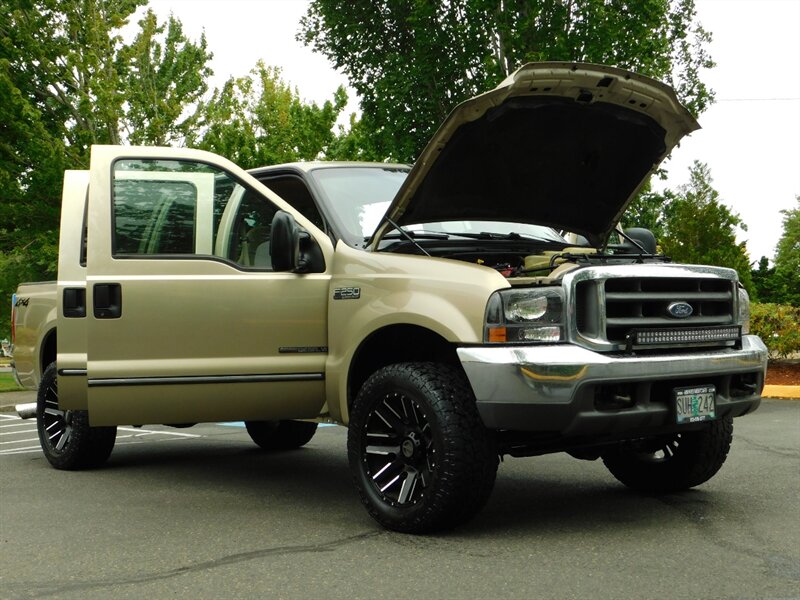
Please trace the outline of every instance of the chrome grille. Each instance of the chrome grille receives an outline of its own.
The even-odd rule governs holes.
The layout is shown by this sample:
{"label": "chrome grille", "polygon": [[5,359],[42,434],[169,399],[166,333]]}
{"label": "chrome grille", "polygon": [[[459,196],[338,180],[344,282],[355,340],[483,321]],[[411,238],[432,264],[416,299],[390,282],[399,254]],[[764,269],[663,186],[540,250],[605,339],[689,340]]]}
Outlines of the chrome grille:
{"label": "chrome grille", "polygon": [[[654,278],[609,278],[604,281],[605,317],[605,337],[608,342],[624,344],[631,332],[652,329],[705,327],[735,324],[735,283],[730,280],[714,278]],[[691,315],[684,318],[674,318],[667,309],[673,303],[684,303],[691,306]]]}

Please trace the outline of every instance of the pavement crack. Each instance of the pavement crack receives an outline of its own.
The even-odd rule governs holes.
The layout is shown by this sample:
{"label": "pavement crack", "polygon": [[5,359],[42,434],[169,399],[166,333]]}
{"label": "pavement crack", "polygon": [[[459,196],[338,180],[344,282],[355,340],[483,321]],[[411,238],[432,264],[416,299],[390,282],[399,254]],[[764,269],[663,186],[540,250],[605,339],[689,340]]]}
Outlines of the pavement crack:
{"label": "pavement crack", "polygon": [[388,534],[383,531],[370,531],[364,533],[315,544],[293,545],[281,546],[238,553],[189,565],[178,567],[162,572],[148,573],[117,579],[91,580],[71,583],[63,582],[56,586],[52,582],[15,584],[7,585],[5,590],[15,595],[11,597],[20,599],[35,598],[43,598],[70,592],[86,591],[119,586],[149,583],[198,572],[210,570],[230,565],[273,556],[283,556],[295,554],[331,552],[349,544]]}
{"label": "pavement crack", "polygon": [[789,448],[775,448],[771,446],[757,442],[741,435],[736,435],[735,439],[746,443],[760,450],[784,457],[793,458],[800,456],[800,451]]}

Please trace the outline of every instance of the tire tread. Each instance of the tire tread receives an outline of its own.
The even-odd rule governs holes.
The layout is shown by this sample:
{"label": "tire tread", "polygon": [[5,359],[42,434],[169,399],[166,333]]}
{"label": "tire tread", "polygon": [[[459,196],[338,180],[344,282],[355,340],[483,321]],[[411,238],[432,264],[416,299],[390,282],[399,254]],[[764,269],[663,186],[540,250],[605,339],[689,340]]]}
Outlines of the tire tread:
{"label": "tire tread", "polygon": [[[436,363],[399,363],[382,368],[370,377],[360,391],[352,408],[348,447],[348,452],[354,480],[362,502],[372,517],[387,528],[402,532],[419,533],[450,529],[469,520],[485,505],[493,489],[498,463],[498,457],[491,437],[478,415],[472,392],[462,375],[454,368]],[[360,429],[364,426],[371,407],[371,400],[380,396],[380,390],[390,388],[400,382],[405,382],[415,388],[429,403],[441,430],[444,446],[435,478],[437,482],[433,497],[425,500],[420,508],[413,510],[387,510],[370,490],[366,489],[360,469]]]}
{"label": "tire tread", "polygon": [[46,391],[57,378],[57,369],[55,363],[51,363],[44,371],[37,395],[37,428],[42,449],[47,460],[55,468],[61,470],[79,470],[99,467],[106,462],[114,448],[117,430],[116,426],[90,427],[88,411],[82,410],[71,411],[72,423],[72,431],[69,444],[61,451],[56,451],[46,438],[41,415],[46,402]]}
{"label": "tire tread", "polygon": [[679,447],[679,453],[662,463],[648,461],[641,458],[628,447],[622,445],[603,455],[604,464],[616,479],[630,488],[645,492],[660,493],[682,491],[702,484],[709,480],[720,470],[726,459],[730,449],[733,432],[733,421],[730,415],[709,423],[705,430],[683,433]]}

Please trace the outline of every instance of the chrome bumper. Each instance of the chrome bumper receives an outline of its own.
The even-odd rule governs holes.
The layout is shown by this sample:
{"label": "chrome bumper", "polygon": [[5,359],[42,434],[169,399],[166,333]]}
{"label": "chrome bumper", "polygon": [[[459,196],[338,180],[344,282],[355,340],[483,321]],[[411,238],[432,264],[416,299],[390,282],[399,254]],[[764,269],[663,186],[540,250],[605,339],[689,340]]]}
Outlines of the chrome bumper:
{"label": "chrome bumper", "polygon": [[[741,349],[703,350],[691,353],[648,355],[615,355],[603,354],[570,344],[543,346],[487,346],[458,348],[457,352],[475,395],[480,413],[487,427],[547,431],[570,429],[576,419],[591,420],[604,427],[603,420],[616,419],[617,425],[624,426],[625,413],[647,418],[631,420],[643,423],[669,422],[667,415],[670,409],[659,395],[652,392],[652,385],[635,385],[639,382],[680,386],[682,381],[695,381],[699,378],[716,378],[721,385],[717,386],[719,413],[739,415],[757,408],[767,363],[767,349],[758,336],[743,336]],[[598,410],[595,401],[595,389],[620,383],[629,384],[636,394],[634,406],[623,410],[611,411]],[[753,374],[752,392],[743,394],[731,384],[732,377],[739,374]]]}

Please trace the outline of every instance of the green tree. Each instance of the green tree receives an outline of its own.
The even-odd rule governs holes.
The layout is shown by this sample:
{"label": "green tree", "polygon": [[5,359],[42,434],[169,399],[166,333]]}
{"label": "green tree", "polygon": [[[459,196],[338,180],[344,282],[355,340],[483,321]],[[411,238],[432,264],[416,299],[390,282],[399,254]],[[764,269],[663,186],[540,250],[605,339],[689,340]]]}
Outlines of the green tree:
{"label": "green tree", "polygon": [[751,277],[753,284],[756,299],[760,302],[765,303],[773,303],[777,302],[777,295],[775,287],[776,282],[775,277],[775,270],[774,266],[770,266],[768,257],[762,256],[758,262],[758,268],[751,270]]}
{"label": "green tree", "polygon": [[297,90],[282,80],[280,68],[267,66],[260,60],[249,76],[229,79],[221,89],[215,89],[209,100],[200,103],[198,110],[198,132],[188,136],[189,145],[223,155],[245,168],[316,158],[325,154],[327,149],[335,140],[333,125],[348,101],[343,86],[336,90],[332,99],[319,106],[315,103],[306,103],[301,99]]}
{"label": "green tree", "polygon": [[780,303],[790,304],[794,306],[800,306],[800,196],[795,197],[797,205],[794,209],[782,210],[783,218],[783,233],[776,247],[773,287],[775,291],[772,301]]}
{"label": "green tree", "polygon": [[780,211],[783,216],[783,233],[776,247],[775,264],[777,269],[784,269],[796,273],[800,273],[800,196],[795,196],[797,207]]}
{"label": "green tree", "polygon": [[88,146],[93,143],[119,143],[125,91],[120,84],[126,65],[119,59],[122,40],[119,32],[129,17],[145,0],[6,0],[8,18],[0,33],[3,38],[3,52],[9,60],[15,84],[47,123],[48,130],[66,142],[71,160],[85,161]]}
{"label": "green tree", "polygon": [[664,216],[664,237],[660,239],[663,252],[677,262],[693,264],[715,265],[736,269],[742,283],[751,295],[755,297],[755,291],[751,277],[749,260],[745,242],[736,243],[737,230],[746,231],[746,226],[740,217],[719,200],[719,193],[713,188],[710,170],[706,164],[696,161],[690,169],[690,181],[672,195],[671,201],[666,205]]}
{"label": "green tree", "polygon": [[379,162],[385,160],[385,155],[376,148],[369,128],[365,122],[352,113],[349,118],[348,126],[339,125],[335,136],[325,152],[325,158],[329,160],[360,161],[375,161]]}
{"label": "green tree", "polygon": [[362,121],[367,131],[371,131],[370,152],[402,161],[412,161],[454,105],[494,85],[524,62],[547,60],[580,61],[613,64],[672,82],[683,102],[697,115],[712,101],[712,94],[699,78],[699,69],[713,65],[704,48],[710,37],[695,21],[694,0],[440,0],[421,2],[414,0],[313,0],[301,23],[300,39],[322,54],[347,75],[361,99]]}
{"label": "green tree", "polygon": [[652,231],[657,241],[663,239],[665,235],[665,210],[674,197],[673,193],[670,189],[660,193],[653,191],[649,182],[628,207],[619,224],[625,229],[633,227],[642,227]]}
{"label": "green tree", "polygon": [[206,40],[204,34],[196,44],[187,39],[184,34],[181,22],[170,16],[166,25],[160,25],[155,14],[150,9],[139,22],[140,31],[130,45],[122,48],[119,54],[125,69],[121,84],[124,88],[127,107],[125,114],[125,132],[128,141],[135,145],[168,145],[182,143],[195,127],[197,118],[193,108],[207,91],[207,80],[213,73],[208,64],[213,55],[207,49]]}

